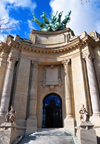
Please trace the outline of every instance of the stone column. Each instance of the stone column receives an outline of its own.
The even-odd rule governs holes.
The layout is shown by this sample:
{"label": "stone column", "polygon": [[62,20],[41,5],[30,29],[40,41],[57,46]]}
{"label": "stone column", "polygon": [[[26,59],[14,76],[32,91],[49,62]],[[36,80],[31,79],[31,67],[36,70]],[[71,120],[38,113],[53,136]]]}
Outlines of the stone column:
{"label": "stone column", "polygon": [[37,60],[33,61],[32,62],[32,68],[33,66],[32,71],[32,77],[31,81],[30,96],[30,102],[29,105],[30,103],[29,110],[29,118],[34,119],[36,119],[36,115],[37,101],[37,83],[38,73],[38,69],[39,61],[35,61]]}
{"label": "stone column", "polygon": [[1,116],[5,116],[6,113],[8,109],[9,105],[10,98],[12,85],[13,78],[13,74],[14,70],[15,62],[18,61],[18,57],[12,55],[11,57],[10,55],[7,61],[8,63],[7,70],[5,80],[3,89],[1,102],[0,113]]}
{"label": "stone column", "polygon": [[93,116],[100,115],[99,99],[99,95],[97,85],[95,74],[94,69],[93,62],[92,61],[93,57],[90,53],[87,53],[83,54],[83,58],[86,60],[86,64],[88,79],[90,91],[91,100],[93,113]]}
{"label": "stone column", "polygon": [[38,69],[39,61],[35,60],[33,61],[32,62],[32,72],[31,79],[30,94],[29,109],[29,116],[27,120],[27,122],[26,135],[28,135],[29,134],[37,131],[37,120],[36,116],[37,104],[37,91],[38,77]]}
{"label": "stone column", "polygon": [[69,65],[70,63],[70,59],[69,59],[62,61],[62,62],[64,66],[65,78],[65,98],[66,112],[66,117],[64,121],[64,129],[67,133],[69,130],[70,133],[74,135],[75,134],[74,123],[74,119],[72,115],[72,103],[71,88],[71,84],[70,73],[70,69]]}
{"label": "stone column", "polygon": [[5,50],[3,50],[0,55],[0,105],[1,103],[1,99],[3,87],[4,83],[4,79],[5,77],[7,64],[8,52]]}
{"label": "stone column", "polygon": [[65,60],[62,62],[64,66],[65,78],[65,93],[66,107],[66,117],[68,118],[72,117],[72,102],[71,89],[71,84],[70,80],[71,82],[70,77],[70,71],[69,66],[70,60],[68,59],[69,60]]}

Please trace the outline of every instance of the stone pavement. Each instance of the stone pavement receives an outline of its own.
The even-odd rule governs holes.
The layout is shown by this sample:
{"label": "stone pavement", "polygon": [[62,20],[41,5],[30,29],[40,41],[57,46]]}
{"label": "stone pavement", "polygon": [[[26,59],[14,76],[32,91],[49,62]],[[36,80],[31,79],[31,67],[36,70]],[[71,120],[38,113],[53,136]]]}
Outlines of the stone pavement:
{"label": "stone pavement", "polygon": [[77,139],[77,138],[72,136],[72,135],[69,134],[64,132],[63,129],[64,128],[60,128],[56,129],[38,129],[38,132],[32,134],[28,136],[25,136],[19,144],[79,144],[79,141],[75,139]]}

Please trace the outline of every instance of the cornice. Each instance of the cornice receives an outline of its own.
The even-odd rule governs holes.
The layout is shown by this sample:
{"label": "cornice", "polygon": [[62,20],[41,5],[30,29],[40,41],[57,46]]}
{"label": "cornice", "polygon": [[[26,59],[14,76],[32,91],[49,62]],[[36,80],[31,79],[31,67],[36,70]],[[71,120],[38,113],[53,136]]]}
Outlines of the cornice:
{"label": "cornice", "polygon": [[[60,53],[71,50],[76,48],[83,47],[85,45],[89,45],[93,47],[94,46],[98,43],[88,35],[86,36],[85,37],[81,39],[78,37],[74,40],[70,42],[63,46],[58,47],[50,48],[36,47],[35,45],[33,46],[34,45],[29,45],[22,42],[17,42],[13,40],[10,40],[8,44],[2,43],[0,45],[0,51],[5,50],[9,51],[9,50],[13,48],[21,50],[23,50],[35,53]],[[100,40],[99,42],[100,43]]]}
{"label": "cornice", "polygon": [[52,32],[47,32],[43,31],[39,30],[41,31],[33,30],[32,31],[30,34],[34,34],[45,35],[54,35],[61,34],[67,32],[72,32],[74,36],[74,32],[69,28],[63,30]]}
{"label": "cornice", "polygon": [[2,50],[8,52],[10,51],[10,46],[5,43],[1,42],[0,45],[0,53]]}

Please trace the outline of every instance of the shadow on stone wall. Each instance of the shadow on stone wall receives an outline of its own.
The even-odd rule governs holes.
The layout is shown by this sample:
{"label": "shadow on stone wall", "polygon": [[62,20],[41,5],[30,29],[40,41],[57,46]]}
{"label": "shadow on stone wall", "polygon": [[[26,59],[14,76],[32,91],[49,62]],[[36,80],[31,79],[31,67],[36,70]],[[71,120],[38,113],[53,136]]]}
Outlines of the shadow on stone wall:
{"label": "shadow on stone wall", "polygon": [[97,136],[97,143],[100,144],[100,137]]}

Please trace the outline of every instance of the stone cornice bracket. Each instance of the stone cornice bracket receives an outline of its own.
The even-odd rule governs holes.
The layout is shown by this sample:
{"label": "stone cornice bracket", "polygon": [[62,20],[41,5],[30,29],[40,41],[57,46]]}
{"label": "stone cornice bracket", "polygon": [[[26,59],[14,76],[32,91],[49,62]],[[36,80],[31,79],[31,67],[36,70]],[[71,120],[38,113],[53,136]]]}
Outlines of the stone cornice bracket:
{"label": "stone cornice bracket", "polygon": [[13,55],[12,55],[8,57],[7,62],[14,62],[15,64],[16,60],[17,62],[19,58],[17,56]]}
{"label": "stone cornice bracket", "polygon": [[38,60],[32,60],[32,66],[33,64],[34,68],[38,68],[38,66],[40,63],[40,61]]}
{"label": "stone cornice bracket", "polygon": [[86,60],[89,59],[94,59],[94,55],[92,53],[86,52],[88,53],[83,53],[82,56],[82,58]]}

